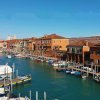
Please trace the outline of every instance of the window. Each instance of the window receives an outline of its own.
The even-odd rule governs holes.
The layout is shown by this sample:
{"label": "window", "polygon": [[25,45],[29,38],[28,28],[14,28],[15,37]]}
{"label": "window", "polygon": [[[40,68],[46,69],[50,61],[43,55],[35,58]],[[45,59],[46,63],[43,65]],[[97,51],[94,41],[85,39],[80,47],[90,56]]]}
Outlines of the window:
{"label": "window", "polygon": [[75,53],[75,48],[72,48],[72,53]]}
{"label": "window", "polygon": [[89,52],[92,54],[95,52],[92,50]]}
{"label": "window", "polygon": [[100,54],[100,50],[99,50],[95,52],[97,53],[95,54]]}
{"label": "window", "polygon": [[62,48],[62,46],[59,46],[59,48]]}

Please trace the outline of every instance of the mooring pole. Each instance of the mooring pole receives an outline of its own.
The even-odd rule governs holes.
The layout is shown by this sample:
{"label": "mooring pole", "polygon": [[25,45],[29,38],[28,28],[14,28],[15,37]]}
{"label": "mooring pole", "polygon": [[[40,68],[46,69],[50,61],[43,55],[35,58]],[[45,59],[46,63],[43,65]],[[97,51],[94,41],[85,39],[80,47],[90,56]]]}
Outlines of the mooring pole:
{"label": "mooring pole", "polygon": [[38,100],[38,91],[36,91],[36,100]]}

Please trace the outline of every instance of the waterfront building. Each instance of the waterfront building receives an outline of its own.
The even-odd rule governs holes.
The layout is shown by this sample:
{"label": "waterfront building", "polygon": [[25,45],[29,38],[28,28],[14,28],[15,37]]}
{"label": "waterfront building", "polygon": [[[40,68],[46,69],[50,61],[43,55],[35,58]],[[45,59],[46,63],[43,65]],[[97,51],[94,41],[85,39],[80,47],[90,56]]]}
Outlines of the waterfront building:
{"label": "waterfront building", "polygon": [[10,52],[16,52],[20,51],[19,48],[21,47],[17,45],[20,43],[21,39],[14,39],[12,40],[7,40],[5,41],[7,46],[7,51]]}
{"label": "waterfront building", "polygon": [[100,65],[100,45],[100,41],[98,41],[99,43],[94,45],[95,46],[91,46],[90,49],[90,59],[92,60],[94,65]]}
{"label": "waterfront building", "polygon": [[7,38],[7,40],[11,40],[16,39],[16,35],[10,36],[12,35],[8,35]]}
{"label": "waterfront building", "polygon": [[94,45],[99,42],[100,42],[100,36],[94,36],[92,37],[88,37],[74,38],[70,38],[69,41],[69,46],[68,44],[67,49],[68,47],[66,57],[67,61],[69,61],[79,63],[83,63],[84,65],[87,64],[85,65],[90,65],[91,61],[90,56],[90,47]]}
{"label": "waterfront building", "polygon": [[48,35],[44,35],[43,37],[36,39],[36,43],[35,46],[36,46],[35,50],[34,55],[41,56],[50,57],[61,58],[62,55],[64,55],[62,54],[66,52],[66,45],[70,44],[69,43],[69,39],[66,38],[55,34],[52,34]]}
{"label": "waterfront building", "polygon": [[1,41],[0,42],[0,49],[1,53],[2,51],[6,51],[7,49],[7,42],[3,40]]}
{"label": "waterfront building", "polygon": [[0,41],[0,52],[2,52],[3,45],[3,41],[1,39]]}
{"label": "waterfront building", "polygon": [[67,61],[69,61],[79,63],[83,63],[84,65],[85,62],[90,60],[89,57],[90,55],[89,50],[90,52],[89,45],[88,41],[83,40],[79,40],[75,41],[77,40],[73,41],[74,42],[70,41],[72,42],[67,46],[68,50],[67,48],[67,54],[66,55]]}
{"label": "waterfront building", "polygon": [[35,50],[35,44],[36,38],[34,37],[30,38],[23,39],[24,45],[24,50],[28,52],[26,53],[29,54],[33,55],[33,54]]}

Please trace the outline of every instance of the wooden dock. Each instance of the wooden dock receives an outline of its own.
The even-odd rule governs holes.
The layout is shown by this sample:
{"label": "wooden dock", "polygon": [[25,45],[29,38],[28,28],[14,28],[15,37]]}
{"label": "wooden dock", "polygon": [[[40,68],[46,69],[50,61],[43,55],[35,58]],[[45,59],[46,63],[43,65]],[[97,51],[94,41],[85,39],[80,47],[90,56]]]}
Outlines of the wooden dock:
{"label": "wooden dock", "polygon": [[87,70],[89,71],[82,69],[80,69],[72,66],[70,67],[65,67],[67,68],[63,67],[64,68],[58,67],[54,67],[55,70],[65,70],[69,69],[77,71],[82,72],[89,74],[98,76],[99,74],[100,76],[100,73],[94,72]]}
{"label": "wooden dock", "polygon": [[5,79],[0,81],[0,87],[7,86],[13,85],[11,86],[13,86],[26,83],[27,82],[31,81],[32,78],[30,77],[20,78],[22,77],[18,78],[20,77],[16,78],[9,80],[10,79]]}

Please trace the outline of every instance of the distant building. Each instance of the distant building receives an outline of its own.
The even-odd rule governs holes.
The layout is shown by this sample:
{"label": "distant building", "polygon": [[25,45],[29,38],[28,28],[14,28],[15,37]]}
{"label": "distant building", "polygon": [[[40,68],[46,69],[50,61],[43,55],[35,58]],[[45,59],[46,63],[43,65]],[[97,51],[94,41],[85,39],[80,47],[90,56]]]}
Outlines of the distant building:
{"label": "distant building", "polygon": [[7,38],[7,40],[11,40],[16,39],[16,35],[10,36],[12,35],[8,35]]}

